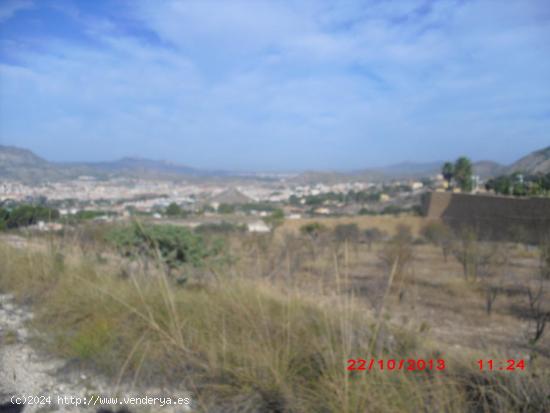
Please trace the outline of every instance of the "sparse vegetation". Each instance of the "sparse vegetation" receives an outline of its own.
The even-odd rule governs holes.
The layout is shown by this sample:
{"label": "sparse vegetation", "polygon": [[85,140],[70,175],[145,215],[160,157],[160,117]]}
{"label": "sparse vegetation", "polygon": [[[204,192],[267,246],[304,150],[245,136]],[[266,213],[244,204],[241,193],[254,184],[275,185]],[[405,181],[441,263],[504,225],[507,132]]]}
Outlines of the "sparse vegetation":
{"label": "sparse vegetation", "polygon": [[403,291],[406,270],[409,270],[414,257],[413,246],[413,238],[410,227],[403,225],[397,228],[397,232],[383,247],[379,256],[383,267],[386,273],[391,275],[392,279],[398,284],[398,289],[400,300],[403,298],[404,290]]}
{"label": "sparse vegetation", "polygon": [[[53,351],[99,369],[114,377],[130,377],[148,381],[164,378],[197,389],[196,397],[203,411],[215,406],[227,412],[238,412],[253,406],[253,411],[342,412],[366,411],[376,406],[376,411],[475,411],[476,406],[485,406],[486,411],[512,412],[518,409],[538,411],[549,403],[543,390],[546,376],[493,374],[488,376],[473,369],[460,357],[447,355],[448,370],[426,374],[394,371],[347,372],[346,359],[369,354],[372,321],[362,309],[344,296],[335,299],[310,295],[302,291],[283,289],[262,278],[222,278],[210,283],[179,289],[164,274],[160,268],[152,267],[148,273],[133,272],[128,279],[121,279],[100,263],[91,264],[85,251],[72,250],[64,268],[56,267],[54,252],[26,254],[4,246],[0,250],[0,289],[14,291],[21,299],[36,303],[37,325],[47,325],[53,341],[44,343]],[[380,358],[422,358],[439,357],[412,337],[413,332],[385,324]],[[411,241],[404,228],[394,242]],[[485,396],[491,388],[491,398]]]}
{"label": "sparse vegetation", "polygon": [[[153,383],[165,380],[192,389],[200,410],[287,412],[425,411],[430,412],[508,412],[525,411],[542,412],[550,408],[546,392],[549,376],[542,346],[546,319],[544,303],[533,283],[529,302],[521,290],[521,299],[529,316],[530,352],[546,364],[530,363],[524,372],[480,372],[471,360],[488,357],[487,350],[454,346],[454,341],[436,341],[430,332],[442,328],[436,318],[416,323],[410,308],[425,308],[432,300],[445,319],[457,311],[469,316],[485,311],[486,298],[474,293],[498,286],[498,306],[491,305],[492,320],[501,320],[508,310],[500,308],[507,302],[511,285],[499,269],[510,265],[496,258],[511,251],[497,248],[488,266],[477,266],[476,278],[482,283],[465,283],[451,273],[435,271],[411,278],[413,265],[426,272],[427,255],[446,268],[457,264],[453,259],[446,263],[432,245],[414,243],[415,234],[409,226],[397,225],[386,242],[381,229],[372,226],[365,231],[345,222],[329,227],[319,222],[310,222],[294,233],[278,232],[273,237],[243,233],[229,224],[197,228],[194,233],[181,227],[152,225],[106,226],[108,245],[117,245],[120,257],[101,255],[101,244],[91,243],[80,249],[78,242],[51,237],[43,249],[21,251],[0,243],[0,291],[12,291],[20,301],[33,304],[36,327],[49,330],[42,344],[54,352],[100,370],[109,377]],[[347,372],[347,359],[376,357],[381,359],[444,358],[448,367],[443,371],[424,372],[394,371]],[[198,275],[207,270],[202,264],[216,258],[219,251],[212,250],[208,239],[222,235],[235,258],[216,269],[216,277],[189,277],[183,285],[169,268],[188,266]],[[149,262],[147,266],[128,266],[128,256]],[[355,288],[359,278],[368,285],[366,294]],[[354,237],[370,235],[371,248]],[[359,254],[347,255],[347,244],[354,244]],[[323,246],[312,257],[308,252],[310,245]],[[418,288],[430,288],[422,291],[422,301],[418,301]],[[472,240],[479,247],[482,243],[477,237]],[[346,248],[335,251],[342,241]],[[372,279],[362,277],[365,270]]]}

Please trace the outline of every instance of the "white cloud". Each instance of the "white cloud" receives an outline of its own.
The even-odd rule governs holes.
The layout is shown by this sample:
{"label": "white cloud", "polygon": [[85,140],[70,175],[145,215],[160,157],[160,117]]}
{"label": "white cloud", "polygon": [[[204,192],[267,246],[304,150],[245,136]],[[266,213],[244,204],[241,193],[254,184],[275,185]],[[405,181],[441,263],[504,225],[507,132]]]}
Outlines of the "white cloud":
{"label": "white cloud", "polygon": [[20,11],[27,9],[33,8],[34,6],[33,2],[29,0],[4,0],[0,5],[0,23],[8,20],[14,16]]}

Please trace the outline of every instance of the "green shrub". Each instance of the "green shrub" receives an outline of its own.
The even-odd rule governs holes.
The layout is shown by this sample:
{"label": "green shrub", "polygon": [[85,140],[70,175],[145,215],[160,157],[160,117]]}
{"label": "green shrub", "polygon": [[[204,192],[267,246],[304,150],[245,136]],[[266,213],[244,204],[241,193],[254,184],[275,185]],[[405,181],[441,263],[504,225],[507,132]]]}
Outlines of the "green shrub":
{"label": "green shrub", "polygon": [[7,217],[3,211],[4,218],[2,219],[5,223],[5,227],[9,229],[23,227],[33,225],[41,221],[48,221],[57,220],[59,217],[59,212],[58,210],[42,206],[22,205],[8,212]]}
{"label": "green shrub", "polygon": [[313,239],[317,239],[321,234],[327,230],[325,226],[322,224],[318,222],[311,222],[300,227],[300,232],[305,235],[306,235]]}
{"label": "green shrub", "polygon": [[231,214],[235,212],[235,208],[233,205],[227,204],[223,204],[223,203],[218,206],[217,212],[221,214]]}
{"label": "green shrub", "polygon": [[169,267],[176,267],[183,264],[190,264],[194,266],[201,266],[207,258],[221,254],[223,247],[218,241],[208,245],[200,235],[194,233],[186,228],[170,225],[142,225],[136,222],[132,225],[114,228],[107,235],[107,240],[116,246],[123,255],[130,256],[142,254],[162,259]]}
{"label": "green shrub", "polygon": [[240,233],[245,231],[245,227],[242,225],[238,225],[226,222],[222,222],[220,223],[212,223],[202,224],[198,226],[194,229],[195,233],[203,235],[208,235],[221,234]]}
{"label": "green shrub", "polygon": [[165,209],[165,214],[170,217],[185,217],[187,216],[187,212],[182,209],[179,205],[174,202],[173,202]]}
{"label": "green shrub", "polygon": [[265,218],[264,217],[264,222],[268,225],[269,225],[273,228],[275,228],[283,224],[284,220],[284,213],[282,209],[275,209],[271,214],[271,215]]}

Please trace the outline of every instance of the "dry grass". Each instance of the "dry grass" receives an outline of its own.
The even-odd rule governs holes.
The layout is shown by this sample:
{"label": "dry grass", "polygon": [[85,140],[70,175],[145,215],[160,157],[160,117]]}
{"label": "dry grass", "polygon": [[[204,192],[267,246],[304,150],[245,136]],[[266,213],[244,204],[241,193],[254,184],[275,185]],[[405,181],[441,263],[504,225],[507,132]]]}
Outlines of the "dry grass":
{"label": "dry grass", "polygon": [[[411,314],[410,303],[422,307],[413,294],[401,305],[390,294],[373,317],[372,307],[354,287],[355,272],[374,262],[381,247],[369,252],[327,245],[313,258],[303,241],[298,240],[290,247],[280,239],[255,239],[247,243],[234,242],[231,250],[242,257],[215,280],[189,283],[180,288],[156,265],[131,272],[129,278],[120,277],[122,262],[115,260],[100,260],[93,250],[50,244],[46,251],[21,250],[0,244],[0,290],[13,292],[19,300],[33,305],[38,328],[49,331],[44,340],[51,350],[98,369],[116,382],[154,383],[191,389],[202,411],[245,412],[540,412],[550,409],[550,401],[547,397],[548,371],[530,364],[527,372],[480,373],[472,360],[488,356],[476,350],[465,351],[436,341],[419,324],[401,325],[393,321],[403,313]],[[382,358],[445,358],[448,362],[447,370],[430,372],[347,372],[346,367],[348,358],[370,358],[375,354]],[[429,281],[417,270],[407,286],[437,292],[437,283],[446,284],[445,278],[422,287],[419,281]],[[450,293],[438,293],[437,298],[453,293],[459,300],[471,293],[469,285],[448,284]],[[436,250],[418,246],[420,261]],[[373,227],[372,220],[391,217],[365,217]],[[381,278],[379,268],[375,265],[370,269]],[[391,286],[386,283],[382,291],[389,292]]]}
{"label": "dry grass", "polygon": [[293,220],[286,220],[281,228],[283,231],[287,230],[293,232],[298,232],[303,225],[314,222],[318,222],[329,228],[333,228],[337,225],[354,223],[358,225],[360,229],[376,228],[391,235],[396,233],[398,226],[405,225],[411,228],[413,235],[418,236],[422,228],[425,223],[425,219],[421,217],[410,215],[393,216],[387,215],[385,216],[366,216],[344,217],[324,217],[308,218]]}

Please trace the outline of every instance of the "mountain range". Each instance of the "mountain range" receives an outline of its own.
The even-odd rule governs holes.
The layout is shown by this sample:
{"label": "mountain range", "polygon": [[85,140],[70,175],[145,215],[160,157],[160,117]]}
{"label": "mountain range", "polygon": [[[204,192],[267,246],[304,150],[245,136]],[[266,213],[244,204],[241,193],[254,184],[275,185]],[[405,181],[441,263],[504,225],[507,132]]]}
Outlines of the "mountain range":
{"label": "mountain range", "polygon": [[[105,179],[119,177],[147,179],[170,179],[257,178],[265,175],[252,173],[246,174],[235,172],[199,169],[171,162],[137,158],[123,158],[118,160],[102,162],[58,163],[48,161],[38,156],[28,149],[0,145],[0,179],[8,179],[31,183],[72,179],[82,176],[91,176],[97,179]],[[417,178],[436,175],[440,170],[443,161],[424,163],[405,162],[383,167],[366,169],[348,172],[310,171],[295,175],[294,180],[301,183],[320,182],[335,182],[352,179],[378,181],[388,179]],[[504,165],[491,161],[482,161],[474,162],[474,173],[485,179],[498,175],[519,172],[526,174],[543,173],[550,173],[550,146],[526,155],[510,165]]]}
{"label": "mountain range", "polygon": [[224,171],[213,171],[194,168],[166,161],[160,161],[138,158],[123,158],[115,161],[70,163],[57,163],[48,161],[36,155],[31,150],[10,146],[0,146],[0,179],[7,179],[30,183],[71,179],[81,176],[89,176],[99,179],[105,179],[119,177],[149,179],[178,179],[184,177],[190,178],[197,177],[221,177],[232,174]]}
{"label": "mountain range", "polygon": [[[348,173],[319,171],[310,171],[302,174],[296,178],[301,183],[324,182],[330,182],[335,183],[352,179],[357,180],[379,181],[387,179],[417,179],[438,174],[441,170],[444,161],[421,163],[405,162],[378,168],[372,168],[354,171]],[[493,161],[488,160],[484,160],[473,162],[473,166],[474,174],[479,176],[484,180],[496,176],[518,172],[526,174],[550,173],[550,146],[543,149],[535,151],[523,157],[509,165],[503,165]]]}

